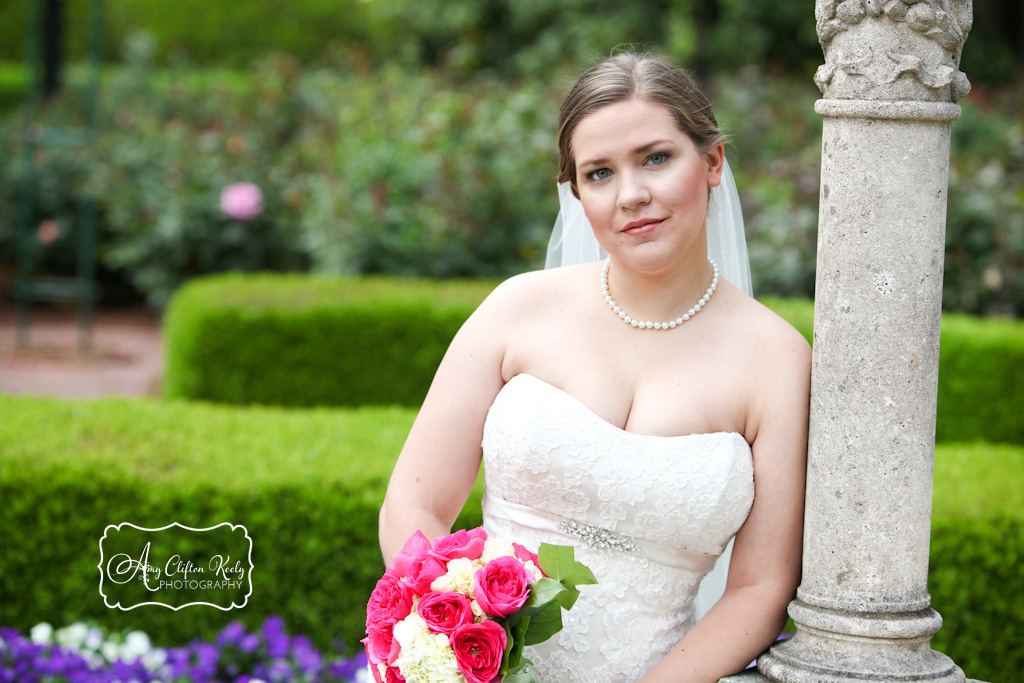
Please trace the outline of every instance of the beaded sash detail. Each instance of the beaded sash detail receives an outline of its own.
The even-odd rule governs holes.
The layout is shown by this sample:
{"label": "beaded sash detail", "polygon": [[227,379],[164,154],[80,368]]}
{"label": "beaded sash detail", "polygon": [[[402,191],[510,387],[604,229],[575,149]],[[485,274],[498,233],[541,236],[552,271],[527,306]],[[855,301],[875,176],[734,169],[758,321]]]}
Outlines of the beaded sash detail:
{"label": "beaded sash detail", "polygon": [[556,531],[568,537],[579,539],[592,549],[639,555],[668,566],[703,573],[708,571],[713,567],[718,556],[694,551],[649,540],[622,535],[605,528],[586,524],[529,506],[512,503],[497,496],[486,490],[481,505],[486,518],[497,518],[507,520],[528,528]]}
{"label": "beaded sash detail", "polygon": [[563,532],[580,539],[592,548],[604,550],[614,550],[622,552],[636,552],[642,548],[629,538],[600,527],[580,523],[573,520],[559,522],[558,529]]}

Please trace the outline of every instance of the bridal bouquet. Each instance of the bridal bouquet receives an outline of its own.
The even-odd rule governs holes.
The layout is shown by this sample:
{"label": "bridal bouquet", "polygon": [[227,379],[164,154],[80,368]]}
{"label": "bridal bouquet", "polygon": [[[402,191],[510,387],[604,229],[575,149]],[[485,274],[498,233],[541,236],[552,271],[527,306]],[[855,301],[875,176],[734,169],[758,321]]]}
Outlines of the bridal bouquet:
{"label": "bridal bouquet", "polygon": [[523,652],[523,646],[543,642],[561,629],[561,608],[570,609],[579,595],[577,585],[597,583],[590,569],[575,560],[572,547],[542,544],[536,554],[521,545],[487,537],[482,527],[435,539],[433,546],[420,531],[407,542],[377,584],[368,602],[365,645],[371,673],[378,683],[492,683],[541,683]]}

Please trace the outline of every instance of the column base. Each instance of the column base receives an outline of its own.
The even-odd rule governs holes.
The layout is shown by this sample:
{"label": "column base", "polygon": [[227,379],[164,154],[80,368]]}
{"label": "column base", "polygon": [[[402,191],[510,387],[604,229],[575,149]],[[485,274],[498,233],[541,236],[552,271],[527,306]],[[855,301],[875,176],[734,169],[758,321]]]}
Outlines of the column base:
{"label": "column base", "polygon": [[965,683],[966,677],[950,658],[931,649],[929,640],[941,625],[941,617],[932,609],[898,613],[861,613],[832,610],[805,603],[798,599],[791,603],[789,611],[798,626],[795,636],[772,647],[758,659],[758,670],[771,681],[778,683],[850,683],[854,681],[867,681],[949,683]]}
{"label": "column base", "polygon": [[[770,679],[766,677],[757,670],[749,670],[736,674],[721,678],[718,683],[774,683]],[[986,682],[973,679],[966,679],[966,683],[986,683]]]}

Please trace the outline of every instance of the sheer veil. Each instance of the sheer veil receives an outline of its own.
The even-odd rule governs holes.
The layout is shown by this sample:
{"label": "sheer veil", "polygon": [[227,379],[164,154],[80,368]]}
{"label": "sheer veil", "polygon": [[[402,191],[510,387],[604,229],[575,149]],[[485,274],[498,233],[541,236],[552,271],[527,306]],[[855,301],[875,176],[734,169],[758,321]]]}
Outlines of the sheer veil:
{"label": "sheer veil", "polygon": [[[742,212],[734,178],[726,159],[721,183],[711,191],[707,220],[708,255],[719,267],[721,276],[752,296],[752,285]],[[545,267],[551,268],[606,259],[608,254],[598,245],[580,202],[572,193],[569,182],[558,184],[560,207],[549,243]],[[731,540],[715,567],[702,581],[695,602],[695,612],[698,618],[702,617],[724,593],[732,544]]]}

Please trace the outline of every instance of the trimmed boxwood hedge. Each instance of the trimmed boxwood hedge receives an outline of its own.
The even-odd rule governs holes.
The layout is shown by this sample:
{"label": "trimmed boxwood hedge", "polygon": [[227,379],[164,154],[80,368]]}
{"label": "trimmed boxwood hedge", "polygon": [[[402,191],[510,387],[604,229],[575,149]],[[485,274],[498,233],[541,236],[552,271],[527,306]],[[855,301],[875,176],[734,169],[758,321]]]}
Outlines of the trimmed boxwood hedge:
{"label": "trimmed boxwood hedge", "polygon": [[[74,403],[43,399],[0,397],[0,607],[0,624],[26,630],[43,619],[57,625],[92,617],[111,628],[140,627],[162,644],[180,644],[194,637],[210,638],[233,618],[255,629],[268,614],[283,614],[292,632],[307,634],[322,648],[339,636],[353,647],[362,630],[366,597],[383,568],[376,540],[376,516],[393,463],[415,414],[408,408],[321,409],[297,411],[274,408],[109,399]],[[947,621],[933,642],[974,677],[986,680],[1012,680],[1024,665],[1024,586],[1018,576],[1024,549],[1024,447],[1008,445],[948,444],[937,448],[930,586],[934,604]],[[224,612],[208,607],[190,607],[174,613],[160,607],[144,607],[125,612],[107,609],[98,592],[98,541],[107,525],[129,521],[140,526],[244,524],[253,540],[253,593],[245,608]],[[479,524],[479,484],[458,523],[462,527]]]}
{"label": "trimmed boxwood hedge", "polygon": [[[44,619],[55,626],[93,617],[110,628],[141,628],[160,644],[184,644],[194,637],[209,639],[234,618],[255,629],[270,614],[284,615],[290,630],[310,636],[324,649],[338,636],[354,647],[363,627],[366,598],[384,568],[377,542],[377,513],[395,459],[415,415],[407,408],[289,411],[278,408],[254,408],[114,399],[75,403],[52,400],[0,397],[0,539],[0,624],[26,630]],[[99,542],[107,525],[124,523],[156,528],[175,522],[200,529],[226,522],[245,526],[253,542],[253,592],[244,608],[227,611],[198,606],[176,611],[150,605],[127,611],[106,608],[99,592]],[[479,492],[470,499],[461,526],[480,524]]]}
{"label": "trimmed boxwood hedge", "polygon": [[[325,277],[233,274],[195,280],[177,292],[165,317],[167,363],[164,396],[246,404],[272,404],[289,406],[397,404],[418,407],[449,342],[462,323],[497,283],[492,281],[445,282],[380,278],[347,279]],[[1020,406],[1024,405],[1024,323],[945,314],[942,328],[937,433],[937,440],[1024,443],[1024,419],[1020,419]],[[807,300],[765,299],[765,303],[812,339],[813,305]]]}
{"label": "trimmed boxwood hedge", "polygon": [[196,280],[178,290],[165,315],[166,368],[163,389],[165,397],[199,399],[231,403],[293,406],[420,405],[449,342],[467,317],[495,286],[495,282],[446,282],[384,278],[347,279],[298,275],[228,275]]}

